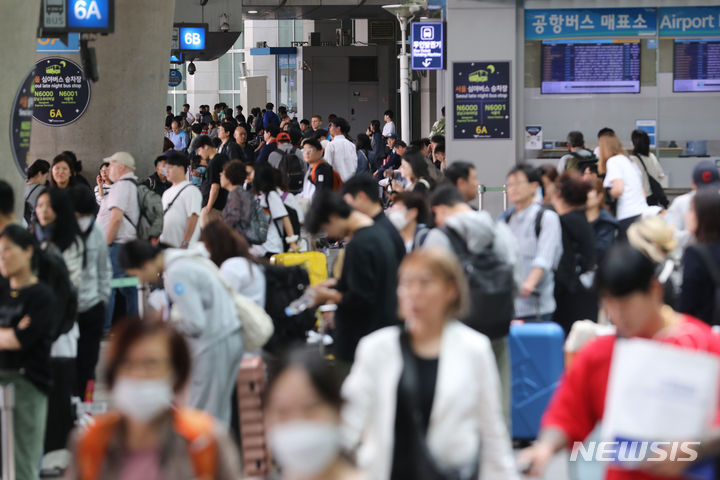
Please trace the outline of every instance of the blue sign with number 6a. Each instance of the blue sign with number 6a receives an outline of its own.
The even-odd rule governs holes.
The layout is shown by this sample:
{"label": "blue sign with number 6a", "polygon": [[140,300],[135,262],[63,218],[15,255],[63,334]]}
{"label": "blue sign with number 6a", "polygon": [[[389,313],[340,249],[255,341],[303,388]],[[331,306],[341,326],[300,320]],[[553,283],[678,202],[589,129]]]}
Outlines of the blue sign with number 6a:
{"label": "blue sign with number 6a", "polygon": [[174,69],[170,69],[169,72],[169,81],[168,83],[169,87],[175,87],[179,86],[182,82],[182,73],[178,70]]}

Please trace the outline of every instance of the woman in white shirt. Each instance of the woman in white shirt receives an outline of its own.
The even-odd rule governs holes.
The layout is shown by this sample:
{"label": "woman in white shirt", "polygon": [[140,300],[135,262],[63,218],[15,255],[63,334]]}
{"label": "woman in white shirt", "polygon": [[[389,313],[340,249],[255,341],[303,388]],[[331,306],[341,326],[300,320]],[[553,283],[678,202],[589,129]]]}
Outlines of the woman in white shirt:
{"label": "woman in white shirt", "polygon": [[499,377],[490,342],[487,337],[455,320],[466,310],[469,294],[464,274],[456,258],[443,249],[417,250],[405,257],[398,274],[398,293],[399,309],[405,325],[383,328],[360,340],[352,370],[343,387],[344,408],[343,412],[345,448],[356,452],[359,466],[366,469],[374,480],[398,480],[424,478],[423,474],[434,470],[437,477],[458,478],[518,479],[509,436],[502,414]]}
{"label": "woman in white shirt", "polygon": [[[633,153],[630,158],[641,172],[643,189],[648,201],[648,205],[658,205],[658,199],[651,198],[652,192],[649,179],[651,175],[656,181],[660,182],[665,176],[663,169],[656,156],[650,150],[650,139],[646,131],[637,129],[632,132],[631,137],[634,146]],[[666,203],[662,205],[666,209],[669,204]],[[667,203],[667,197],[663,200]]]}
{"label": "woman in white shirt", "polygon": [[258,256],[264,256],[268,258],[275,254],[284,252],[286,242],[292,252],[298,250],[297,242],[299,238],[298,232],[294,232],[283,198],[283,192],[278,187],[274,170],[268,163],[256,165],[253,181],[253,187],[261,206],[270,214],[271,220],[266,242],[259,246],[253,248],[253,253]]}
{"label": "woman in white shirt", "polygon": [[265,308],[266,292],[266,284],[264,272],[261,267],[257,265],[249,252],[250,246],[245,238],[223,221],[217,220],[209,223],[203,228],[200,238],[210,255],[210,259],[218,266],[225,281],[238,293],[252,300],[261,308]]}
{"label": "woman in white shirt", "polygon": [[605,174],[603,185],[609,192],[611,197],[617,199],[616,216],[619,221],[618,239],[624,239],[628,227],[642,216],[648,209],[645,192],[643,190],[641,173],[637,166],[628,158],[620,140],[614,133],[604,134],[599,139],[599,165],[598,170],[600,175]]}

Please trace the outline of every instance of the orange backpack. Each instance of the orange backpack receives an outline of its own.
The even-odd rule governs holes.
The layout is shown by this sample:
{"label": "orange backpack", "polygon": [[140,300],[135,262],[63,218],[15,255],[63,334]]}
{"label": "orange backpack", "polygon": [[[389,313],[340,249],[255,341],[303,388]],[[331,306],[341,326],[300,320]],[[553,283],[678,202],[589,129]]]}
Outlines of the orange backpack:
{"label": "orange backpack", "polygon": [[[218,447],[214,435],[214,419],[209,415],[203,412],[184,408],[173,410],[173,424],[174,431],[185,439],[188,445],[188,454],[198,480],[211,480],[215,478],[218,452]],[[78,472],[80,480],[97,480],[100,476],[110,442],[121,420],[121,415],[117,412],[96,417],[96,421],[81,437],[78,443],[77,452]]]}
{"label": "orange backpack", "polygon": [[[343,185],[343,181],[338,172],[334,168],[332,169],[333,175],[333,188],[332,186],[333,191],[339,191]],[[313,167],[311,173],[311,180],[314,185],[317,181],[317,177],[316,170],[319,165],[328,163],[324,161],[318,161]]]}

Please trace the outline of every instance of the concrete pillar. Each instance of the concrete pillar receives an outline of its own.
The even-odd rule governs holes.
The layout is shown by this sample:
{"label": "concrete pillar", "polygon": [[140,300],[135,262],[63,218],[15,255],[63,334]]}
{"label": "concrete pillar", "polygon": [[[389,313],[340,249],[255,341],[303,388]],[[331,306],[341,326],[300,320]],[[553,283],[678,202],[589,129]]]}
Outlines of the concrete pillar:
{"label": "concrete pillar", "polygon": [[[22,218],[24,187],[25,181],[15,164],[9,135],[11,115],[10,109],[20,84],[25,78],[35,62],[36,37],[40,7],[40,0],[27,0],[20,2],[0,2],[0,44],[5,46],[6,52],[3,56],[3,66],[0,70],[0,85],[4,85],[0,92],[0,105],[4,106],[0,119],[0,168],[2,172],[0,177],[11,184],[14,190],[16,202],[15,213],[17,218]],[[33,133],[39,135],[33,126]]]}
{"label": "concrete pillar", "polygon": [[[524,133],[517,128],[518,105],[523,97],[518,75],[517,43],[522,41],[523,35],[522,30],[518,30],[517,19],[518,8],[515,2],[499,0],[488,0],[481,2],[474,0],[447,0],[448,49],[446,81],[444,87],[446,111],[446,152],[448,161],[465,160],[475,164],[480,183],[490,187],[498,187],[503,185],[507,173],[516,162],[518,136]],[[473,61],[510,61],[510,91],[511,139],[454,139],[454,111],[452,71],[453,62],[470,62]],[[488,194],[485,199],[484,206],[493,215],[499,213],[502,208],[502,198],[500,194]]]}
{"label": "concrete pillar", "polygon": [[[72,150],[83,163],[83,174],[94,181],[96,171],[103,158],[117,151],[128,151],[134,156],[138,165],[136,173],[142,177],[152,172],[154,158],[161,152],[168,84],[170,42],[176,0],[155,0],[138,4],[137,0],[115,0],[115,33],[105,36],[99,36],[89,45],[95,47],[100,81],[91,85],[91,99],[86,113],[73,124],[61,127],[48,127],[33,121],[30,154],[32,158],[50,159],[63,150]],[[19,10],[24,10],[26,2],[12,2],[11,17]],[[23,21],[36,27],[37,14],[23,16]],[[70,54],[65,56],[80,65],[80,54]],[[7,45],[18,45],[18,39],[12,39]],[[0,22],[13,22],[4,16]],[[17,73],[24,75],[26,68]],[[10,35],[4,30],[0,35]]]}

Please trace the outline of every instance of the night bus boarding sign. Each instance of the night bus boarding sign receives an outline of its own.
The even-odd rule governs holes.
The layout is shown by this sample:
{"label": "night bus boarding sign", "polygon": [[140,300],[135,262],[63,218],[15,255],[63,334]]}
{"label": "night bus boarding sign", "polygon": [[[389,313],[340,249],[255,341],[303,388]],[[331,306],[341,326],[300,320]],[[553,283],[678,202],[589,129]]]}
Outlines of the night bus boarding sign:
{"label": "night bus boarding sign", "polygon": [[411,64],[413,70],[443,70],[445,67],[445,24],[442,22],[416,22],[412,23],[411,50],[412,60]]}
{"label": "night bus boarding sign", "polygon": [[510,83],[510,62],[506,61],[494,62],[453,63],[454,129],[454,139],[509,139],[511,126],[510,103],[511,96]]}
{"label": "night bus boarding sign", "polygon": [[48,126],[64,126],[72,123],[82,116],[88,106],[90,98],[90,86],[80,66],[66,58],[58,57],[48,57],[37,62],[35,70],[34,99],[33,117],[39,122]]}

